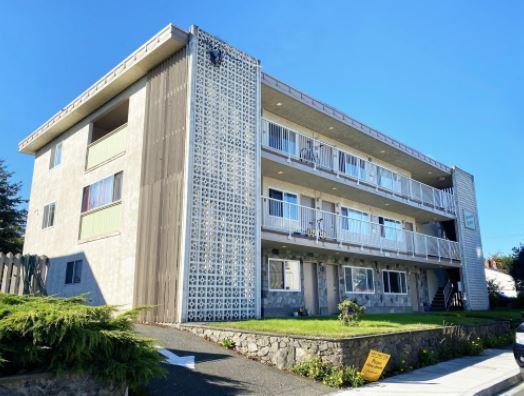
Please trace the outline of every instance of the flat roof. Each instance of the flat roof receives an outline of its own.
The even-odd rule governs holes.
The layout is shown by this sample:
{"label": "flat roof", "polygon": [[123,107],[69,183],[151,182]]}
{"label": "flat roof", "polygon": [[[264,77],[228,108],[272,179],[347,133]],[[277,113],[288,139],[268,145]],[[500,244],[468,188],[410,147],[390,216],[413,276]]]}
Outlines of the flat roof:
{"label": "flat roof", "polygon": [[[87,116],[122,91],[142,77],[155,66],[186,45],[189,34],[173,25],[169,24],[71,102],[19,143],[19,151],[23,153],[36,153],[39,149]],[[268,96],[282,95],[299,103],[302,107],[301,111],[305,108],[319,112],[324,118],[328,117],[346,127],[346,131],[359,132],[362,145],[369,144],[380,148],[387,147],[393,149],[387,154],[385,159],[394,163],[400,162],[411,167],[422,165],[419,179],[436,179],[434,177],[449,176],[452,171],[449,167],[410,147],[356,120],[331,106],[320,101],[263,72],[262,75],[262,86],[270,89]],[[283,110],[278,108],[269,108],[277,113]]]}
{"label": "flat roof", "polygon": [[46,144],[90,114],[109,100],[141,78],[150,70],[171,55],[186,45],[188,37],[187,33],[171,24],[169,24],[91,86],[70,103],[63,108],[37,129],[19,143],[19,151],[23,153],[35,153]]}

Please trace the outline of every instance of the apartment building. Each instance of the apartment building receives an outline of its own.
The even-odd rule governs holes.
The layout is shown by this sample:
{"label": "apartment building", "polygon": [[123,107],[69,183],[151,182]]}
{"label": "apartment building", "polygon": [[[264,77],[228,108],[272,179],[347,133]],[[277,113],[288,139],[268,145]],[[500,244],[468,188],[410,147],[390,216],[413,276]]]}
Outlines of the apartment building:
{"label": "apartment building", "polygon": [[20,143],[21,152],[35,155],[34,171],[24,252],[49,256],[50,266],[47,283],[48,293],[64,296],[88,293],[91,304],[116,304],[125,308],[143,304],[156,306],[143,319],[158,322],[232,320],[259,317],[334,314],[341,299],[350,298],[366,305],[368,311],[401,312],[451,308],[486,309],[488,305],[473,176],[463,170],[443,164],[262,72],[260,61],[194,26],[186,32],[170,24]]}

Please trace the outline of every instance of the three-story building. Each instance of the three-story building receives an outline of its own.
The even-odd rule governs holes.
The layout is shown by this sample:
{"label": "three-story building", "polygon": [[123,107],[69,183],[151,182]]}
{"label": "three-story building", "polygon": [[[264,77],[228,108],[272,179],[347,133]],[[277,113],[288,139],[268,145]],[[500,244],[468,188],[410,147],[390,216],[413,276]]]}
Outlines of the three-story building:
{"label": "three-story building", "polygon": [[88,293],[92,304],[156,305],[144,319],[161,322],[223,320],[274,316],[334,314],[341,299],[350,298],[366,305],[368,311],[401,312],[451,308],[486,309],[488,305],[473,176],[456,167],[451,168],[371,128],[260,71],[260,61],[194,26],[187,33],[170,24],[19,144],[20,151],[36,155],[24,252],[46,255],[51,259],[47,282],[48,293],[66,296]]}

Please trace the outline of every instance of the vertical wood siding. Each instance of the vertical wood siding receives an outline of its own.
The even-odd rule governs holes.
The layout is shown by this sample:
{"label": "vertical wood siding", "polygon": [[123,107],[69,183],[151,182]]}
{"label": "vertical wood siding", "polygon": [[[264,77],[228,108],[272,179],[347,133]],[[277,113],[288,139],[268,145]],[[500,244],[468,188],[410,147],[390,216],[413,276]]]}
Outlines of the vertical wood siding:
{"label": "vertical wood siding", "polygon": [[184,156],[187,136],[186,125],[187,59],[184,48],[150,72],[148,76],[145,130],[143,153],[143,164],[140,189],[139,218],[135,278],[134,305],[150,304],[156,306],[143,314],[142,319],[146,321],[159,322],[175,322],[177,317],[177,302],[178,288],[182,286],[179,278],[181,258],[182,229],[184,182]]}

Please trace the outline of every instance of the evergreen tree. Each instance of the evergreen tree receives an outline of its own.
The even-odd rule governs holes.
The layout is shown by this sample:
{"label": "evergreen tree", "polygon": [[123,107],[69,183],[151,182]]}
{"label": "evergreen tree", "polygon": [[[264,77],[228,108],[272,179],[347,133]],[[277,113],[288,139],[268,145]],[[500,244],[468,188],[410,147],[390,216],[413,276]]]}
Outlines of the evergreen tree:
{"label": "evergreen tree", "polygon": [[27,214],[26,210],[19,207],[27,201],[21,198],[19,194],[22,186],[22,182],[13,182],[11,179],[13,173],[8,171],[4,160],[0,160],[0,252],[9,253],[7,252],[18,253],[22,252],[23,242],[23,233]]}

